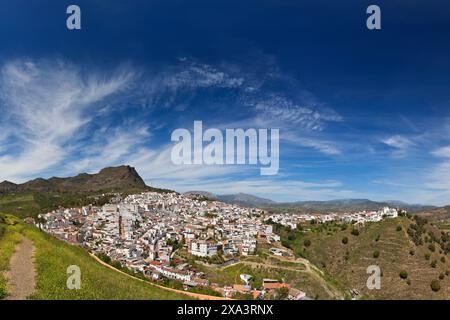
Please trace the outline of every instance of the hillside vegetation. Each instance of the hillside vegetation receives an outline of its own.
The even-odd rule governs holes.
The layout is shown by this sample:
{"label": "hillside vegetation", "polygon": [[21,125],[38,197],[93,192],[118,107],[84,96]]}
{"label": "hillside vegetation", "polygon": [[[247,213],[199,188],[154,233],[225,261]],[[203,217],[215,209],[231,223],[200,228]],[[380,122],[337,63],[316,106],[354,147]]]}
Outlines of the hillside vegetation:
{"label": "hillside vegetation", "polygon": [[139,193],[144,191],[165,192],[174,192],[169,190],[150,187],[146,185],[135,169],[129,166],[121,166],[117,167],[104,168],[98,174],[88,174],[84,173],[73,177],[61,178],[55,177],[48,179],[39,178],[20,184],[16,184],[6,181],[0,183],[0,212],[8,212],[20,217],[26,217],[30,216],[35,217],[40,213],[45,213],[53,210],[59,207],[78,207],[91,204],[100,206],[106,203],[112,198],[114,193],[120,193],[124,195],[134,193]]}
{"label": "hillside vegetation", "polygon": [[78,194],[66,192],[60,193],[55,192],[49,193],[25,192],[27,193],[13,194],[6,194],[0,195],[0,211],[4,212],[8,212],[22,218],[30,216],[36,218],[39,213],[46,213],[55,209],[61,206],[65,207],[82,206],[90,204],[97,204],[101,205],[105,203],[109,200],[110,196],[106,195],[91,196],[86,194]]}
{"label": "hillside vegetation", "polygon": [[[450,279],[449,275],[450,263],[448,254],[450,250],[449,237],[447,231],[442,231],[434,225],[419,217],[411,218],[404,217],[395,219],[389,219],[376,223],[368,223],[362,227],[358,227],[351,225],[342,226],[334,223],[301,226],[295,230],[288,230],[279,226],[275,227],[282,236],[283,244],[291,248],[297,256],[305,257],[335,279],[347,289],[357,289],[365,298],[376,299],[450,299]],[[381,280],[381,289],[369,290],[366,285],[369,275],[366,269],[371,265],[376,265],[380,267],[382,275]]]}
{"label": "hillside vegetation", "polygon": [[107,190],[112,191],[121,191],[134,188],[141,189],[146,187],[145,183],[133,167],[128,166],[107,167],[95,174],[91,174],[83,173],[73,177],[61,178],[57,177],[53,177],[49,179],[38,178],[21,184],[17,184],[7,181],[0,183],[0,192],[5,193],[38,192],[94,192]]}
{"label": "hillside vegetation", "polygon": [[[0,223],[4,231],[0,241],[0,297],[5,295],[6,283],[4,273],[9,267],[9,261],[15,246],[20,240],[20,234],[22,234],[33,242],[36,249],[35,262],[37,273],[37,285],[35,293],[29,298],[33,299],[187,299],[188,297],[152,286],[151,284],[132,279],[122,274],[116,272],[101,265],[88,255],[86,251],[81,248],[67,244],[44,233],[32,226],[26,225],[17,218],[10,215],[1,215]],[[81,290],[69,290],[66,285],[68,276],[66,272],[69,265],[75,265],[81,268]]]}

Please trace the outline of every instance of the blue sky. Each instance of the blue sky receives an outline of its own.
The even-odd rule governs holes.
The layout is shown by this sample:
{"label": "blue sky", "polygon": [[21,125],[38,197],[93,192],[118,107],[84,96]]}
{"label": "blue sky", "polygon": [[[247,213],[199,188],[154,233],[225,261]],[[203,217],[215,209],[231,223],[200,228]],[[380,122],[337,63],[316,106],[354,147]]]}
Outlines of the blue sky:
{"label": "blue sky", "polygon": [[[369,31],[366,27],[368,1],[195,1],[46,1],[0,1],[0,87],[0,179],[20,182],[37,177],[66,176],[84,172],[95,172],[105,166],[128,164],[135,166],[148,184],[182,191],[203,190],[219,193],[245,192],[282,201],[363,198],[443,205],[450,204],[450,5],[440,1],[376,1],[382,11],[382,30]],[[177,128],[192,128],[194,120],[202,120],[206,128],[280,128],[280,172],[274,176],[261,176],[255,166],[175,166],[170,162],[171,132]],[[66,7],[78,3],[82,12],[82,31],[70,31],[65,28]]]}

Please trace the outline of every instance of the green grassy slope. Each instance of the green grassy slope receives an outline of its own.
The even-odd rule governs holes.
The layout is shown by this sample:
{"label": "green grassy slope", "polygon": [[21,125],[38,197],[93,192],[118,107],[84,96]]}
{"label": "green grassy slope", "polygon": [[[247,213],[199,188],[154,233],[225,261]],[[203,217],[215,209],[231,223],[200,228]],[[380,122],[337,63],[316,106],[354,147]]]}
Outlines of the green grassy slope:
{"label": "green grassy slope", "polygon": [[[424,231],[420,236],[421,242],[416,245],[413,237],[408,234],[407,229],[416,224],[414,220],[405,217],[396,219],[390,219],[377,223],[369,223],[359,229],[359,235],[353,235],[351,226],[344,230],[339,226],[331,224],[325,227],[312,227],[312,231],[295,232],[295,237],[291,235],[289,240],[285,234],[284,242],[292,248],[296,254],[306,257],[313,263],[335,278],[348,289],[353,288],[358,289],[366,298],[383,299],[450,299],[450,278],[446,271],[450,269],[450,263],[445,250],[439,246],[442,244],[444,248],[448,241],[441,241],[441,231],[435,226],[428,223],[424,227]],[[369,290],[366,285],[368,277],[367,268],[371,265],[377,265],[382,269],[381,290]],[[437,292],[432,291],[430,284],[433,279],[439,281],[441,289]],[[402,270],[407,272],[407,279],[402,279],[399,275]],[[343,244],[345,236],[348,240],[347,244]],[[434,250],[429,249],[430,244]],[[427,260],[426,255],[431,255]]]}
{"label": "green grassy slope", "polygon": [[31,215],[36,216],[40,210],[40,206],[36,200],[35,201],[34,195],[30,193],[24,194],[12,194],[0,195],[0,211],[13,213],[18,216],[24,216]]}
{"label": "green grassy slope", "polygon": [[[79,207],[91,204],[100,206],[106,203],[111,199],[113,190],[104,190],[95,192],[59,192],[55,191],[49,192],[34,192],[30,191],[15,193],[0,194],[0,212],[7,212],[22,218],[30,216],[35,217],[40,213],[46,213],[60,207]],[[119,191],[124,197],[128,194],[138,193],[146,191],[163,193],[174,192],[170,190],[148,187],[143,188],[128,188]]]}
{"label": "green grassy slope", "polygon": [[[26,225],[13,216],[7,216],[9,224],[6,224],[6,232],[0,241],[0,271],[7,269],[14,244],[20,239],[19,233],[23,234],[33,242],[36,248],[37,285],[36,292],[32,295],[31,299],[185,299],[189,297],[167,291],[133,279],[109,269],[99,264],[94,260],[81,248],[67,244],[48,235],[31,226]],[[66,284],[68,276],[66,272],[69,265],[78,265],[81,270],[81,290],[68,290]]]}
{"label": "green grassy slope", "polygon": [[5,274],[9,269],[9,262],[12,254],[13,254],[15,246],[20,242],[20,235],[15,231],[15,227],[11,226],[7,229],[5,225],[8,221],[2,216],[0,216],[0,299],[4,298],[7,293],[7,284]]}

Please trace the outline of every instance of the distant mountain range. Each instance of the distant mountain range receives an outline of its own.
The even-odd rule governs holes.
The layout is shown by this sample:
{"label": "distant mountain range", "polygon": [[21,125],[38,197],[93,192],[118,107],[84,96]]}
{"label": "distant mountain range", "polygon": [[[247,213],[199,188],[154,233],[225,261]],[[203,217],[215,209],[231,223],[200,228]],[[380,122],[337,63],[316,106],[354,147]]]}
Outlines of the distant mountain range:
{"label": "distant mountain range", "polygon": [[198,191],[191,191],[184,194],[196,194],[201,195],[213,200],[218,200],[227,203],[237,204],[245,206],[260,207],[264,208],[308,211],[336,211],[336,212],[352,210],[376,210],[386,206],[401,208],[410,211],[418,211],[435,209],[437,207],[417,204],[410,204],[396,200],[391,200],[380,202],[374,201],[367,199],[339,199],[324,201],[307,201],[285,202],[278,202],[265,198],[258,197],[253,195],[243,193],[220,195],[216,195],[210,192]]}
{"label": "distant mountain range", "polygon": [[209,199],[221,201],[226,203],[230,203],[248,206],[264,206],[277,204],[276,202],[269,199],[263,198],[248,194],[243,193],[223,195],[217,195],[210,192],[200,191],[190,191],[183,194],[188,195],[196,195],[203,196]]}
{"label": "distant mountain range", "polygon": [[[0,194],[5,194],[29,192],[49,193],[56,192],[81,193],[98,192],[138,192],[148,190],[167,192],[172,190],[159,189],[148,187],[134,168],[127,165],[104,168],[99,173],[93,174],[83,173],[73,177],[62,178],[54,177],[48,179],[38,178],[21,184],[17,184],[7,181],[0,182]],[[379,202],[373,201],[366,199],[340,199],[325,201],[308,201],[286,202],[278,202],[265,198],[243,193],[219,195],[203,191],[191,191],[184,194],[196,194],[214,200],[246,206],[253,207],[268,208],[276,210],[315,211],[330,211],[365,210],[375,210],[385,206],[398,207],[411,211],[419,211],[436,209],[437,207],[414,204],[410,204],[394,200]]]}
{"label": "distant mountain range", "polygon": [[410,211],[418,211],[432,209],[436,207],[418,204],[410,204],[400,201],[384,201],[380,202],[367,199],[334,199],[336,200],[322,201],[301,201],[289,203],[279,203],[279,207],[303,208],[308,210],[331,211],[366,210],[376,210],[386,206],[400,208]]}

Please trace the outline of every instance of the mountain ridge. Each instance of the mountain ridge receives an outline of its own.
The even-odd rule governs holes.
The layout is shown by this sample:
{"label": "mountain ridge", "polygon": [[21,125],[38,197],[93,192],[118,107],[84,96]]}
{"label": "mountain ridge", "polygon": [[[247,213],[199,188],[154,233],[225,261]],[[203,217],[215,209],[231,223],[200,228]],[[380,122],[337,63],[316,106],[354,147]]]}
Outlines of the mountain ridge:
{"label": "mountain ridge", "polygon": [[[34,179],[21,184],[17,184],[7,181],[0,182],[0,194],[7,194],[33,192],[44,193],[61,192],[78,193],[101,192],[136,192],[150,190],[165,192],[173,192],[175,191],[153,188],[147,186],[134,167],[127,165],[122,165],[115,167],[105,167],[95,174],[83,173],[70,177],[63,178],[59,177],[52,177],[47,179],[39,178]],[[386,206],[397,207],[411,211],[432,210],[439,208],[439,207],[416,204],[409,204],[402,201],[395,200],[381,201],[374,201],[367,199],[337,199],[322,201],[315,200],[306,201],[280,202],[246,193],[228,194],[217,195],[210,192],[202,191],[190,191],[183,194],[200,195],[211,200],[216,200],[231,204],[277,210],[316,211],[321,212],[357,210],[376,210]]]}
{"label": "mountain ridge", "polygon": [[439,207],[419,204],[410,204],[399,200],[375,201],[368,199],[345,199],[319,200],[311,200],[287,202],[278,202],[273,200],[244,193],[216,195],[210,192],[200,191],[189,191],[184,194],[191,194],[193,193],[202,195],[212,200],[218,200],[227,203],[248,206],[263,207],[269,209],[280,209],[303,210],[308,211],[312,210],[319,211],[332,211],[361,210],[376,210],[386,206],[397,207],[413,211],[437,209]]}
{"label": "mountain ridge", "polygon": [[52,177],[48,179],[36,178],[20,184],[16,184],[9,181],[4,181],[0,183],[0,193],[40,192],[92,192],[105,190],[120,191],[130,189],[143,189],[148,188],[133,166],[123,165],[122,166],[102,168],[98,173],[91,174],[82,173],[75,176],[63,178],[59,177]]}

